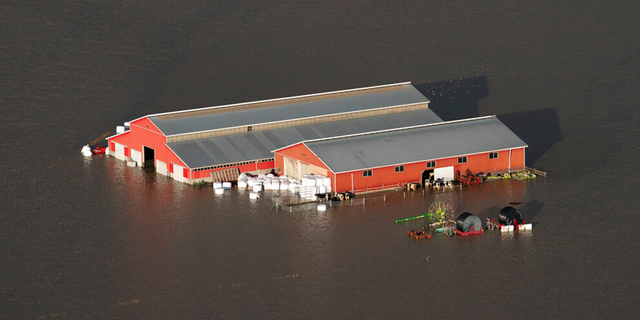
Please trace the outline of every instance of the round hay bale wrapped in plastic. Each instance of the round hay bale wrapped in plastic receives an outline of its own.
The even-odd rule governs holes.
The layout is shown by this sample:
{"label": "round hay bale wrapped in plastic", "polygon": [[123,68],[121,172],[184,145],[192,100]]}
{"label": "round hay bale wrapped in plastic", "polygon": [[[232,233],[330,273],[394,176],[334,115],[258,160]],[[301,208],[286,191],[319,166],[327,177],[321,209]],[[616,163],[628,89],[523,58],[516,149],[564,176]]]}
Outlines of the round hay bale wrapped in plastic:
{"label": "round hay bale wrapped in plastic", "polygon": [[[479,217],[475,215],[468,212],[464,212],[457,218],[456,223],[457,229],[462,232],[478,231],[482,229],[482,222]],[[473,226],[473,231],[472,229]]]}
{"label": "round hay bale wrapped in plastic", "polygon": [[519,225],[523,223],[524,219],[523,215],[521,211],[510,206],[507,206],[502,209],[499,214],[499,223],[503,225],[512,225],[515,223],[514,222]]}

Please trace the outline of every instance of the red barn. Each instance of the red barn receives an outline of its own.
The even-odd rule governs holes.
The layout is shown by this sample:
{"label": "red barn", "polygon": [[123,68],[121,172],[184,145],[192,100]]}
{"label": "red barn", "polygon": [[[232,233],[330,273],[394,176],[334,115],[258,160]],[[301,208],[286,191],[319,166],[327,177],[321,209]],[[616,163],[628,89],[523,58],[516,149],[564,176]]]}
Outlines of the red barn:
{"label": "red barn", "polygon": [[307,140],[353,134],[375,130],[383,130],[443,121],[428,108],[429,101],[409,83],[401,83],[260,101],[148,115],[131,121],[129,130],[108,138],[108,153],[118,159],[133,162],[140,166],[153,166],[157,172],[186,183],[192,183],[203,180],[232,180],[241,172],[261,173],[275,168],[272,150]]}
{"label": "red barn", "polygon": [[308,173],[315,173],[325,175],[331,178],[333,191],[338,192],[352,191],[358,192],[396,187],[408,182],[421,182],[432,171],[438,176],[452,178],[456,171],[465,172],[467,168],[474,172],[508,171],[522,169],[525,165],[525,149],[527,145],[510,130],[495,116],[489,116],[469,119],[427,124],[304,141],[274,150],[276,168],[288,176],[299,178]]}

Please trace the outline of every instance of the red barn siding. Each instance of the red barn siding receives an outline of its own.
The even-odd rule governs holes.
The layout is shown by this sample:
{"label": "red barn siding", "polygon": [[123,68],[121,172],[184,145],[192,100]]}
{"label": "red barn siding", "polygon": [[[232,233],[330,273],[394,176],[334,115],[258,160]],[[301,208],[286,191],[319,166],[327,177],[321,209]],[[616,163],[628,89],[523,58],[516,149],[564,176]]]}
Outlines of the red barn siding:
{"label": "red barn siding", "polygon": [[119,135],[110,139],[110,147],[115,151],[112,142],[118,143],[128,147],[125,151],[126,155],[130,157],[130,150],[131,148],[142,152],[142,156],[144,157],[143,146],[154,149],[154,155],[155,159],[168,163],[172,162],[185,167],[187,166],[170,150],[166,144],[166,138],[160,131],[148,118],[145,117],[134,121],[130,125],[130,129],[127,133]]}
{"label": "red barn siding", "polygon": [[[332,180],[333,190],[337,192],[353,191],[358,192],[394,187],[404,183],[420,181],[424,170],[454,166],[454,172],[458,170],[464,172],[468,169],[474,172],[484,172],[506,170],[510,168],[509,150],[497,151],[498,157],[493,159],[489,159],[490,152],[471,155],[467,155],[467,163],[458,163],[458,157],[430,160],[436,162],[436,166],[432,168],[426,168],[426,161],[421,161],[404,164],[404,171],[395,173],[395,165],[376,168],[372,168],[372,176],[363,177],[363,170],[359,170],[335,174],[328,169],[328,175]],[[275,167],[284,168],[284,156],[306,163],[330,169],[303,144],[301,143],[296,145],[276,151],[275,156]],[[524,166],[524,148],[511,150],[511,168]]]}
{"label": "red barn siding", "polygon": [[[275,154],[293,159],[296,159],[304,163],[314,165],[321,168],[329,170],[329,169],[307,146],[302,143],[294,145],[277,151]],[[280,159],[281,162],[275,164],[281,166],[282,169],[284,161]]]}

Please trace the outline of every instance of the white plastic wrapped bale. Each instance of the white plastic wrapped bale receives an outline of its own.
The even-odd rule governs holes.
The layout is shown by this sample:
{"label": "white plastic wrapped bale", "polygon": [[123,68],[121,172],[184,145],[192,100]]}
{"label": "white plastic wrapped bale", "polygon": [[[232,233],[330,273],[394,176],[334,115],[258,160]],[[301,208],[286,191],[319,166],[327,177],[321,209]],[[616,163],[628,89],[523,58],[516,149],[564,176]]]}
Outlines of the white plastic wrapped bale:
{"label": "white plastic wrapped bale", "polygon": [[260,196],[260,194],[256,192],[251,192],[250,195],[250,199],[258,199]]}
{"label": "white plastic wrapped bale", "polygon": [[214,193],[217,194],[222,194],[224,193],[224,189],[222,188],[214,188]]}
{"label": "white plastic wrapped bale", "polygon": [[222,187],[222,182],[213,182],[213,188],[216,189],[221,189]]}
{"label": "white plastic wrapped bale", "polygon": [[252,177],[253,178],[248,179],[247,182],[248,187],[254,187],[252,186],[256,183],[257,179]]}
{"label": "white plastic wrapped bale", "polygon": [[325,177],[321,175],[317,175],[314,177],[316,181],[316,186],[320,186],[323,185],[324,178]]}
{"label": "white plastic wrapped bale", "polygon": [[275,177],[274,174],[270,173],[265,175],[267,176],[265,177],[274,178]]}
{"label": "white plastic wrapped bale", "polygon": [[324,176],[322,185],[327,186],[325,187],[330,187],[331,185],[331,178],[329,177],[325,177]]}
{"label": "white plastic wrapped bale", "polygon": [[222,188],[226,190],[230,189],[232,185],[231,182],[223,182],[222,184]]}
{"label": "white plastic wrapped bale", "polygon": [[321,186],[319,186],[318,189],[318,193],[326,193],[327,191],[327,187],[323,185]]}
{"label": "white plastic wrapped bale", "polygon": [[88,146],[90,145],[85,145],[84,147],[83,145],[81,152],[83,156],[87,156],[87,157],[92,155],[92,152],[90,147]]}
{"label": "white plastic wrapped bale", "polygon": [[326,188],[326,192],[328,193],[332,192],[331,186],[325,186]]}
{"label": "white plastic wrapped bale", "polygon": [[254,191],[252,192],[259,192],[263,191],[263,184],[260,182],[256,182],[253,186],[252,190]]}
{"label": "white plastic wrapped bale", "polygon": [[293,183],[289,183],[289,191],[293,193],[295,193],[299,191],[299,184],[295,182],[291,182]]}
{"label": "white plastic wrapped bale", "polygon": [[238,188],[246,188],[248,184],[247,181],[249,180],[245,178],[241,178],[243,179],[238,179]]}
{"label": "white plastic wrapped bale", "polygon": [[246,179],[247,177],[245,173],[241,173],[237,178],[236,180]]}
{"label": "white plastic wrapped bale", "polygon": [[281,180],[280,183],[280,188],[278,188],[282,191],[287,191],[289,188],[289,184],[288,180]]}
{"label": "white plastic wrapped bale", "polygon": [[276,179],[272,179],[274,180],[271,180],[271,190],[279,190],[280,188],[280,180]]}
{"label": "white plastic wrapped bale", "polygon": [[262,179],[266,178],[266,175],[264,174],[260,174],[259,173],[258,178],[262,178]]}

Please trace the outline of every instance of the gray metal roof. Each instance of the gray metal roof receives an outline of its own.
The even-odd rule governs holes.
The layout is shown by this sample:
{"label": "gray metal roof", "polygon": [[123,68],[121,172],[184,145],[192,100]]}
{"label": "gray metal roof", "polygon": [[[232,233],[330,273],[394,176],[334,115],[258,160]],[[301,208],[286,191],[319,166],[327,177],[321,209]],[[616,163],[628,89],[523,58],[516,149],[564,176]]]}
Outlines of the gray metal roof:
{"label": "gray metal roof", "polygon": [[434,113],[428,109],[344,120],[301,126],[243,133],[239,134],[185,141],[173,142],[167,144],[185,163],[189,167],[193,169],[223,164],[240,162],[274,157],[271,151],[296,143],[307,140],[402,127],[439,122],[443,121]]}
{"label": "gray metal roof", "polygon": [[188,133],[264,123],[342,113],[374,109],[402,105],[428,102],[428,99],[409,83],[391,85],[342,91],[329,93],[303,96],[227,106],[214,107],[148,116],[151,121],[166,135],[171,135]]}
{"label": "gray metal roof", "polygon": [[495,116],[445,122],[425,126],[345,137],[306,142],[305,144],[335,173],[366,169],[427,160],[432,160],[528,146]]}

